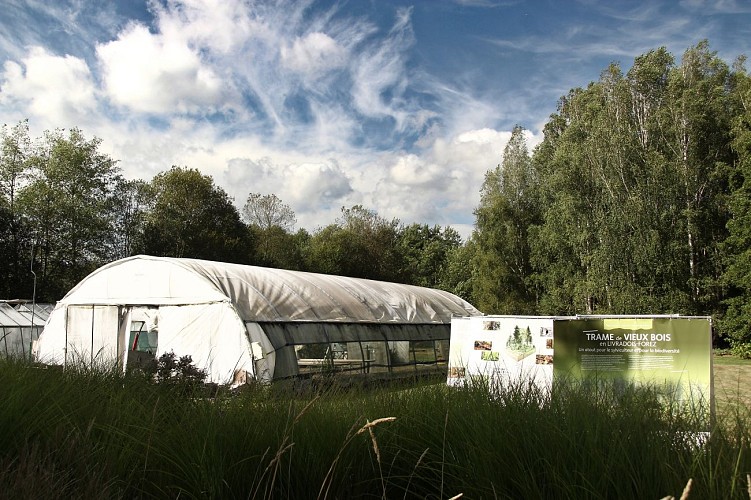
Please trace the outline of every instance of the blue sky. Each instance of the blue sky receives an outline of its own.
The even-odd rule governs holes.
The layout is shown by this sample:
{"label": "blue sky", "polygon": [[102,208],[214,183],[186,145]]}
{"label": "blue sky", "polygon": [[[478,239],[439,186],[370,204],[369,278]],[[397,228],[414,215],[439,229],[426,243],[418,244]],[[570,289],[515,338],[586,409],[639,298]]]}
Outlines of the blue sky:
{"label": "blue sky", "polygon": [[456,227],[465,238],[471,231],[484,173],[501,162],[503,149],[515,124],[525,127],[530,148],[542,141],[542,128],[562,94],[596,80],[611,61],[628,70],[636,56],[664,45],[679,60],[684,50],[704,39],[729,65],[741,54],[751,55],[751,2],[727,0],[644,1],[380,0],[321,1],[253,0],[118,0],[4,0],[0,13],[0,123],[11,125],[28,117],[34,138],[47,129],[80,127],[87,137],[101,137],[102,149],[118,161],[127,177],[146,179],[177,164],[207,173],[242,206],[249,193],[276,194],[296,212],[299,227],[313,230],[334,222],[342,206],[362,205],[389,219]]}

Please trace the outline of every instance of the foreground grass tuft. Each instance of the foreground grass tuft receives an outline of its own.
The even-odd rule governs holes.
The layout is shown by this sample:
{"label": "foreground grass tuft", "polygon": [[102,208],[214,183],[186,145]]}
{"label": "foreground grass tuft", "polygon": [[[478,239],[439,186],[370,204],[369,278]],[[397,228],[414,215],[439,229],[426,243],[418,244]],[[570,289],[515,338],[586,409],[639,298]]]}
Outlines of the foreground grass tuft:
{"label": "foreground grass tuft", "polygon": [[143,377],[76,369],[60,371],[13,361],[1,361],[0,372],[0,482],[4,496],[16,498],[359,498],[661,498],[686,491],[689,498],[749,498],[747,476],[751,471],[749,414],[740,406],[728,406],[706,443],[697,442],[692,432],[701,424],[698,416],[678,405],[664,404],[652,390],[627,387],[564,385],[549,394],[523,382],[489,394],[488,388],[452,389],[442,384],[421,386],[407,390],[335,390],[302,397],[259,387],[237,393],[221,390],[212,398],[153,383]]}

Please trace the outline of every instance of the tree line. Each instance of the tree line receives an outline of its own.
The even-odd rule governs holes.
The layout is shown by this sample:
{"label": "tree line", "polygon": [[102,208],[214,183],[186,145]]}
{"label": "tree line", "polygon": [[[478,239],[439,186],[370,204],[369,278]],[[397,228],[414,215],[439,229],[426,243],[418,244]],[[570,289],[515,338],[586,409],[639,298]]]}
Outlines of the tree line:
{"label": "tree line", "polygon": [[196,169],[174,166],[148,181],[124,179],[115,160],[100,152],[100,139],[87,139],[79,129],[52,131],[32,140],[27,122],[3,127],[0,163],[0,256],[6,263],[0,277],[0,296],[30,298],[35,277],[39,300],[56,301],[87,274],[108,261],[136,254],[188,257],[378,279],[446,289],[474,303],[482,312],[498,314],[644,314],[673,313],[713,316],[721,340],[743,350],[751,346],[751,80],[740,57],[729,67],[704,41],[686,50],[679,61],[663,47],[639,56],[625,74],[616,63],[605,69],[598,80],[563,96],[545,126],[543,141],[530,153],[522,126],[515,127],[500,164],[487,172],[475,212],[475,229],[465,243],[453,228],[388,220],[364,206],[343,207],[338,220],[311,232],[295,229],[295,213],[274,194],[251,193],[240,211],[225,191]]}
{"label": "tree line", "polygon": [[751,83],[740,56],[730,67],[704,41],[686,50],[679,62],[663,47],[638,56],[625,74],[616,63],[603,70],[599,80],[565,94],[544,128],[544,140],[529,155],[521,128],[515,128],[500,165],[487,173],[481,192],[481,201],[476,211],[476,228],[470,240],[474,302],[481,310],[501,313],[560,314],[633,314],[672,313],[713,316],[722,339],[743,350],[751,341]]}
{"label": "tree line", "polygon": [[101,140],[86,138],[80,129],[46,131],[41,138],[31,139],[27,120],[12,127],[3,126],[1,133],[0,170],[0,258],[5,263],[0,269],[0,298],[31,298],[34,293],[39,302],[55,302],[88,274],[107,262],[137,254],[194,258],[343,275],[437,287],[443,286],[441,269],[450,253],[461,245],[461,238],[453,228],[418,224],[405,225],[396,220],[388,220],[359,205],[342,209],[339,219],[310,233],[303,229],[295,231],[295,213],[274,194],[250,193],[242,210],[238,210],[230,196],[209,177],[192,168],[174,166],[148,180],[125,180],[115,160],[100,152]]}

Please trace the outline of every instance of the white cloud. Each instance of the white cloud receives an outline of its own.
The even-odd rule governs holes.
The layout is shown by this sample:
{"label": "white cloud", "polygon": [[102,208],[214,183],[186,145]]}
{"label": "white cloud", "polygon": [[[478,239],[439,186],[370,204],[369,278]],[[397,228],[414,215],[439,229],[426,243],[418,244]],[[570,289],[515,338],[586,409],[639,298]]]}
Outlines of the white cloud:
{"label": "white cloud", "polygon": [[286,67],[309,78],[316,79],[320,75],[333,69],[342,67],[346,61],[346,52],[337,42],[325,33],[315,32],[295,39],[291,46],[283,46],[281,50],[281,60]]}
{"label": "white cloud", "polygon": [[169,37],[162,34],[153,34],[143,25],[133,24],[115,40],[97,47],[97,54],[102,67],[102,77],[106,93],[113,103],[135,112],[152,113],[184,113],[211,112],[221,105],[222,85],[220,78],[210,67],[203,65],[198,53],[190,47],[179,37]]}
{"label": "white cloud", "polygon": [[290,195],[290,200],[303,211],[310,211],[329,207],[333,204],[338,206],[338,202],[351,193],[352,189],[346,171],[345,173],[335,160],[324,163],[308,163],[297,165],[289,165],[284,170],[284,178],[287,183],[284,191]]}
{"label": "white cloud", "polygon": [[417,186],[426,185],[434,183],[442,178],[442,169],[437,165],[431,163],[427,163],[421,158],[413,154],[410,154],[399,158],[396,162],[390,169],[390,179],[398,185],[407,186]]}
{"label": "white cloud", "polygon": [[275,194],[295,211],[300,226],[311,230],[332,222],[341,206],[347,206],[353,191],[350,178],[345,168],[334,159],[311,162],[298,162],[292,158],[287,160],[265,157],[255,160],[244,158],[233,158],[227,161],[223,177],[215,177],[231,187],[230,194],[234,197],[238,208],[243,205],[249,193]]}
{"label": "white cloud", "polygon": [[159,31],[167,38],[182,39],[187,43],[207,48],[214,54],[230,54],[241,49],[245,41],[252,36],[261,36],[265,29],[263,23],[254,20],[251,15],[251,10],[240,0],[168,0],[165,7],[153,3]]}
{"label": "white cloud", "polygon": [[53,55],[41,47],[31,47],[21,62],[8,61],[4,62],[0,85],[0,104],[9,108],[25,110],[32,117],[53,128],[69,126],[82,126],[88,122],[87,115],[96,109],[96,92],[91,73],[83,59],[68,55],[62,57]]}
{"label": "white cloud", "polygon": [[[360,201],[386,218],[396,218],[406,224],[414,222],[454,227],[465,238],[469,236],[473,221],[472,213],[479,201],[479,188],[486,172],[502,160],[502,152],[512,133],[488,129],[478,129],[460,133],[449,139],[437,138],[426,148],[417,153],[400,153],[384,154],[361,164],[353,173],[353,191],[361,195]],[[378,169],[379,164],[389,164],[388,170]]]}

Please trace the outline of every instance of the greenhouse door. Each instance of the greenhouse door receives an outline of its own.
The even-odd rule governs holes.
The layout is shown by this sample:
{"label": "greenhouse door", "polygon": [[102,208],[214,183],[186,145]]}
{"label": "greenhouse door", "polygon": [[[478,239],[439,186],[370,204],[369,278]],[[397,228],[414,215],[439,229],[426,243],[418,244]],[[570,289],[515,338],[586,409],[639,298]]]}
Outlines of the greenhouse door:
{"label": "greenhouse door", "polygon": [[122,357],[126,368],[148,368],[155,364],[158,345],[158,333],[159,311],[158,307],[146,307],[141,306],[126,308],[123,312],[121,326],[122,337],[127,340]]}
{"label": "greenhouse door", "polygon": [[119,306],[79,305],[72,306],[67,308],[67,318],[65,364],[80,363],[105,367],[109,364],[116,362],[119,349]]}

